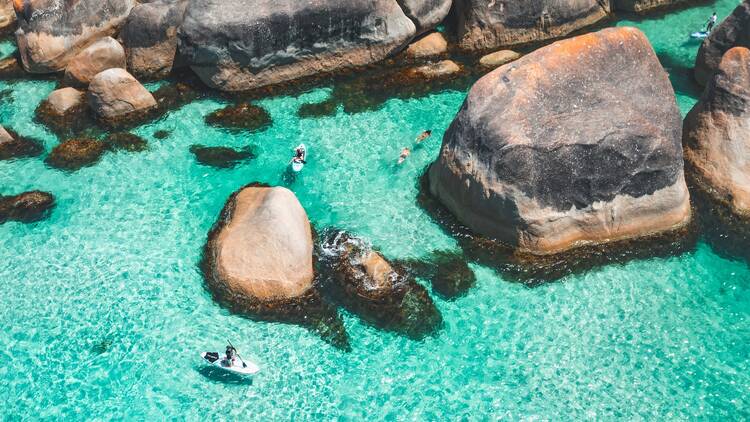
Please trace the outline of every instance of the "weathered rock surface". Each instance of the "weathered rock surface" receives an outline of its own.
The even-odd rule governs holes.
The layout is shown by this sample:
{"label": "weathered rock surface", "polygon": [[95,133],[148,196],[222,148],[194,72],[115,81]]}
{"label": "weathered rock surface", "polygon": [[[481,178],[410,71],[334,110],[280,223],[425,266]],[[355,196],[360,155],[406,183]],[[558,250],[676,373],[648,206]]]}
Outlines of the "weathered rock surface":
{"label": "weathered rock surface", "polygon": [[158,0],[152,2],[139,4],[132,11],[120,34],[126,51],[128,68],[132,74],[141,80],[146,79],[157,79],[167,77],[175,66],[175,60],[177,52],[177,31],[183,20],[188,0]]}
{"label": "weathered rock surface", "polygon": [[389,263],[381,254],[374,250],[365,242],[341,232],[334,232],[329,234],[322,247],[328,270],[333,273],[335,295],[344,305],[372,324],[381,328],[400,332],[410,337],[420,338],[433,332],[442,323],[442,318],[426,290],[412,279],[404,268]]}
{"label": "weathered rock surface", "polygon": [[90,45],[83,50],[70,60],[65,70],[64,80],[68,84],[79,87],[86,87],[94,76],[103,71],[112,68],[126,68],[125,52],[121,44],[111,37],[105,37]]}
{"label": "weathered rock surface", "polygon": [[745,0],[725,19],[719,24],[714,29],[709,36],[703,42],[697,54],[694,75],[697,81],[702,85],[706,85],[718,67],[725,52],[733,47],[738,46],[750,48],[750,0]]}
{"label": "weathered rock surface", "polygon": [[242,149],[237,149],[226,147],[209,147],[201,145],[191,145],[190,152],[194,154],[198,162],[204,165],[220,168],[232,168],[244,161],[251,159],[255,157],[251,147],[246,147]]}
{"label": "weathered rock surface", "polygon": [[73,171],[95,164],[108,149],[108,144],[94,139],[86,138],[78,138],[65,141],[54,147],[48,156],[45,161],[49,166],[64,170]]}
{"label": "weathered rock surface", "polygon": [[134,120],[146,114],[157,106],[154,96],[130,74],[126,70],[119,68],[112,68],[104,71],[96,75],[90,83],[87,96],[89,105],[96,115],[105,122],[111,124],[116,124],[121,121]]}
{"label": "weathered rock surface", "polygon": [[26,223],[37,221],[47,216],[48,212],[55,204],[55,199],[53,195],[49,193],[40,191],[30,191],[12,196],[4,196],[0,195],[0,224],[9,221],[18,221]]}
{"label": "weathered rock surface", "polygon": [[686,3],[690,0],[612,0],[613,5],[616,10],[626,11],[640,13],[651,11],[656,9],[660,9],[680,4],[681,3]]}
{"label": "weathered rock surface", "polygon": [[451,8],[452,0],[400,0],[399,3],[404,13],[416,24],[417,33],[422,33],[434,28],[444,21]]}
{"label": "weathered rock surface", "polygon": [[39,155],[44,150],[40,142],[22,137],[14,132],[6,130],[4,127],[0,126],[0,160],[14,159],[16,158],[31,157]]}
{"label": "weathered rock surface", "polygon": [[471,51],[483,51],[522,44],[547,40],[567,35],[576,30],[595,24],[610,14],[609,1],[593,0],[560,0],[552,2],[543,0],[510,1],[506,0],[455,0],[454,8],[460,48]]}
{"label": "weathered rock surface", "polygon": [[206,123],[210,125],[223,127],[228,129],[235,130],[258,131],[266,128],[272,123],[272,119],[270,115],[264,108],[248,103],[242,103],[231,105],[208,114],[205,118]]}
{"label": "weathered rock surface", "polygon": [[521,57],[521,54],[511,50],[501,50],[482,56],[479,61],[479,62],[482,67],[489,69],[493,69],[501,66],[516,60]]}
{"label": "weathered rock surface", "polygon": [[410,44],[406,50],[407,57],[414,59],[421,59],[434,57],[438,57],[447,53],[448,47],[447,41],[441,33],[437,32],[433,32]]}
{"label": "weathered rock surface", "polygon": [[664,232],[683,227],[690,220],[690,201],[684,178],[681,142],[681,120],[671,84],[646,38],[638,29],[624,27],[604,30],[558,42],[540,49],[481,78],[472,88],[459,113],[446,133],[439,158],[429,169],[429,189],[461,222],[477,233],[500,240],[522,252],[537,254],[556,253],[587,244],[599,244]]}
{"label": "weathered rock surface", "polygon": [[435,63],[431,63],[411,69],[407,70],[407,76],[414,79],[423,79],[427,80],[447,78],[458,75],[461,71],[461,67],[456,63],[450,60],[443,60]]}
{"label": "weathered rock surface", "polygon": [[23,64],[27,71],[34,73],[50,73],[63,70],[71,59],[90,44],[100,38],[114,34],[124,22],[136,1],[133,0],[13,0],[17,14],[19,27],[16,34],[19,51]]}
{"label": "weathered rock surface", "polygon": [[249,8],[245,0],[190,0],[184,21],[179,30],[179,53],[205,83],[212,87],[227,91],[247,90],[303,77],[376,62],[399,50],[409,42],[416,33],[415,25],[404,13],[396,0],[319,0],[312,3],[293,0],[258,0]]}
{"label": "weathered rock surface", "polygon": [[736,214],[743,217],[750,217],[750,50],[743,47],[735,47],[726,52],[716,72],[709,83],[700,100],[687,115],[684,124],[684,133],[685,156],[701,187],[718,201],[728,206]]}
{"label": "weathered rock surface", "polygon": [[50,113],[61,117],[71,112],[71,111],[84,106],[85,104],[85,96],[84,92],[71,87],[54,90],[43,102],[46,108]]}
{"label": "weathered rock surface", "polygon": [[311,227],[305,211],[293,193],[287,189],[279,187],[246,187],[234,194],[229,200],[215,229],[211,232],[205,252],[209,267],[207,276],[210,287],[221,292],[222,295],[245,300],[251,305],[258,302],[292,301],[309,294],[313,288],[314,275],[313,266],[313,247]]}
{"label": "weathered rock surface", "polygon": [[92,124],[93,122],[88,113],[85,98],[85,93],[69,86],[54,91],[37,107],[35,115],[37,120],[45,125],[51,130],[62,137],[69,137],[80,132],[85,127]]}
{"label": "weathered rock surface", "polygon": [[12,0],[0,0],[0,36],[11,32],[15,29],[16,18],[16,14],[14,9]]}

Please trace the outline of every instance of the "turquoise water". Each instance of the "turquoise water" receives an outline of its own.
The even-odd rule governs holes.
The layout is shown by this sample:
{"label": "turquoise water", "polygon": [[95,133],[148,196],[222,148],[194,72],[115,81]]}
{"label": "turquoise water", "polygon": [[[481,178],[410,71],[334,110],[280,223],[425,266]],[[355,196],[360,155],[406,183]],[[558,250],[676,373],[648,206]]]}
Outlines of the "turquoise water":
{"label": "turquoise water", "polygon": [[[476,286],[461,298],[448,302],[433,295],[445,322],[436,336],[417,342],[367,326],[352,314],[341,312],[353,346],[350,354],[334,349],[311,332],[298,326],[249,321],[214,304],[196,267],[208,231],[231,192],[253,180],[292,187],[317,227],[338,226],[368,239],[390,258],[421,257],[436,249],[453,249],[457,245],[415,204],[417,176],[437,155],[440,139],[466,94],[451,90],[416,99],[391,99],[380,110],[315,119],[299,119],[295,112],[302,103],[326,99],[331,89],[321,88],[297,97],[278,97],[260,101],[275,120],[269,129],[253,135],[234,135],[204,125],[203,116],[225,104],[211,99],[196,101],[134,131],[150,142],[149,150],[141,153],[109,153],[97,165],[69,174],[46,168],[39,158],[0,163],[0,195],[38,188],[55,193],[59,203],[49,219],[30,225],[11,223],[0,225],[0,304],[0,351],[0,419],[259,419],[404,418],[423,420],[492,418],[547,420],[570,419],[750,419],[750,270],[745,262],[721,258],[705,242],[680,257],[634,261],[624,265],[612,265],[532,289],[504,279],[492,270],[471,264],[478,278]],[[671,73],[683,112],[696,100],[679,69],[690,66],[698,45],[686,42],[686,34],[702,23],[711,6],[635,23],[646,32]],[[11,89],[0,109],[0,124],[44,141],[48,150],[59,141],[32,119],[35,107],[54,87],[52,82],[0,82],[0,91]],[[259,362],[264,371],[250,384],[205,371],[196,352],[221,348],[230,337],[245,356]],[[233,146],[254,145],[258,158],[229,171],[199,166],[187,149],[194,144]],[[282,177],[291,149],[302,140],[309,146],[312,161],[294,182]],[[400,167],[393,165],[401,149],[426,127],[436,133]],[[720,1],[715,7],[724,17],[735,1]],[[170,130],[168,139],[154,139],[156,130]]]}

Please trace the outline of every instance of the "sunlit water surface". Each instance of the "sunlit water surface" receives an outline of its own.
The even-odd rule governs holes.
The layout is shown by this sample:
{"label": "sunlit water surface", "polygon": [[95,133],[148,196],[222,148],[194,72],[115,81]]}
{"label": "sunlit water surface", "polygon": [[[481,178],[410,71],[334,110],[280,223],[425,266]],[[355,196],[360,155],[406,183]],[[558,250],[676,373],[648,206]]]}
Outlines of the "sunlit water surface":
{"label": "sunlit water surface", "polygon": [[[445,324],[435,336],[418,342],[368,327],[355,316],[341,311],[353,346],[350,354],[334,349],[311,332],[298,326],[257,322],[231,314],[213,301],[196,269],[205,237],[229,194],[250,181],[285,184],[295,191],[316,227],[339,226],[369,240],[391,258],[421,257],[436,249],[456,249],[456,244],[415,204],[417,177],[438,152],[440,140],[466,94],[452,90],[410,100],[391,99],[380,110],[315,119],[299,119],[295,113],[302,103],[326,99],[330,88],[321,88],[297,97],[271,98],[258,102],[273,114],[273,127],[254,135],[233,135],[205,125],[202,116],[224,105],[216,100],[198,100],[134,131],[151,143],[146,153],[109,153],[97,165],[69,174],[46,168],[40,157],[0,163],[0,195],[36,189],[54,192],[59,202],[49,219],[30,225],[8,223],[0,226],[0,354],[0,418],[205,419],[232,418],[277,420],[410,416],[417,420],[455,418],[598,419],[620,417],[639,419],[750,418],[750,272],[745,262],[722,259],[705,243],[683,256],[612,265],[532,289],[506,280],[490,269],[471,264],[479,281],[464,297],[449,302],[433,295]],[[728,0],[652,19],[618,24],[636,25],[647,33],[674,83],[683,114],[693,105],[697,92],[687,73],[699,45],[686,36],[701,25],[714,7],[724,17],[737,2]],[[59,141],[33,120],[33,109],[55,87],[51,81],[0,83],[0,91],[10,89],[0,109],[0,124],[44,141],[47,151]],[[222,348],[227,337],[264,369],[252,384],[206,371],[197,352]],[[233,146],[254,145],[258,158],[231,170],[217,170],[197,164],[188,149],[193,143]],[[295,181],[281,180],[291,148],[302,141],[310,148],[310,163]],[[426,127],[435,134],[400,167],[393,164],[401,149]],[[171,131],[167,139],[154,139],[157,129]],[[0,43],[0,55],[14,48]]]}

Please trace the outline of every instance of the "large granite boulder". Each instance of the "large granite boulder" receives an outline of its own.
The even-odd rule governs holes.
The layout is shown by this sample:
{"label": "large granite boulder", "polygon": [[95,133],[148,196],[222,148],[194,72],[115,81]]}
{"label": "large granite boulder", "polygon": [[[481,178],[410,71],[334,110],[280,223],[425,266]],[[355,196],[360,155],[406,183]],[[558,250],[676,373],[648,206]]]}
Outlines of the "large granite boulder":
{"label": "large granite boulder", "polygon": [[126,70],[119,68],[112,68],[97,74],[92,80],[89,86],[87,95],[89,105],[98,117],[107,124],[118,124],[119,122],[136,120],[156,108],[157,103],[153,95],[131,75]]}
{"label": "large granite boulder", "polygon": [[210,234],[205,251],[207,281],[212,289],[228,300],[246,302],[248,309],[267,302],[295,302],[312,293],[314,280],[312,231],[306,213],[294,194],[286,188],[251,186],[242,189],[230,197],[217,224]]}
{"label": "large granite boulder", "polygon": [[695,79],[702,85],[706,85],[718,67],[725,52],[735,46],[750,47],[750,0],[745,0],[725,19],[719,24],[703,42],[697,54],[694,72]]}
{"label": "large granite boulder", "polygon": [[18,18],[19,28],[16,32],[17,43],[23,64],[27,71],[34,73],[49,73],[63,70],[70,59],[93,42],[105,36],[113,35],[124,22],[136,1],[134,0],[13,0]]}
{"label": "large granite boulder", "polygon": [[152,2],[139,4],[132,11],[120,34],[125,47],[130,72],[139,79],[157,79],[167,77],[175,66],[175,59],[177,51],[177,31],[183,20],[188,0],[157,0]]}
{"label": "large granite boulder", "polygon": [[94,76],[105,70],[112,68],[126,68],[125,52],[121,44],[111,37],[104,37],[84,49],[70,60],[65,70],[65,81],[71,85],[81,87],[86,87]]}
{"label": "large granite boulder", "polygon": [[690,219],[689,197],[684,178],[681,142],[681,118],[669,80],[644,34],[634,28],[623,27],[602,30],[552,44],[491,72],[476,82],[444,138],[439,158],[429,169],[429,189],[461,222],[477,233],[496,239],[521,251],[536,254],[550,254],[589,244],[597,244],[655,234],[683,227]]}
{"label": "large granite boulder", "polygon": [[422,33],[434,28],[444,21],[451,8],[452,0],[400,0],[399,3],[404,12],[415,24],[417,29],[417,33]]}
{"label": "large granite boulder", "polygon": [[184,21],[179,31],[179,53],[204,82],[212,87],[227,91],[246,90],[287,81],[303,77],[376,62],[399,50],[409,42],[416,33],[416,26],[404,13],[396,0],[318,0],[314,2],[303,2],[296,0],[257,0],[250,8],[246,0],[190,0]]}
{"label": "large granite boulder", "polygon": [[16,18],[16,14],[13,5],[13,0],[0,0],[0,35],[3,35],[13,31],[15,28]]}
{"label": "large granite boulder", "polygon": [[609,15],[610,11],[609,2],[600,0],[559,0],[555,1],[535,0],[516,1],[504,0],[455,0],[454,8],[456,29],[458,34],[459,48],[470,51],[486,51],[504,47],[541,41],[561,37],[579,29],[595,24]]}
{"label": "large granite boulder", "polygon": [[40,191],[29,191],[17,195],[7,196],[0,195],[0,224],[10,221],[17,221],[27,223],[34,222],[46,217],[49,211],[55,204],[55,199],[53,195],[49,193]]}
{"label": "large granite boulder", "polygon": [[750,50],[743,47],[735,47],[726,52],[717,70],[705,90],[700,100],[686,116],[683,132],[686,158],[700,186],[717,200],[727,205],[736,215],[750,217]]}
{"label": "large granite boulder", "polygon": [[639,13],[649,12],[656,9],[660,9],[677,5],[682,3],[686,3],[690,0],[612,0],[613,6],[617,10]]}

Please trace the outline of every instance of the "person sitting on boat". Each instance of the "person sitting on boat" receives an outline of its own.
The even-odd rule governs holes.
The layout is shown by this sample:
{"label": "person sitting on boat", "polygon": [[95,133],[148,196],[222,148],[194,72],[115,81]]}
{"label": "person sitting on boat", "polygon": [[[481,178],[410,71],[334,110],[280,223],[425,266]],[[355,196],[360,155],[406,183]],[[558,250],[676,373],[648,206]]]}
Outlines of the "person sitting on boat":
{"label": "person sitting on boat", "polygon": [[225,361],[227,366],[233,366],[235,362],[236,350],[235,348],[230,345],[227,345],[226,350],[226,356]]}
{"label": "person sitting on boat", "polygon": [[424,140],[431,136],[431,130],[425,130],[417,137],[416,142],[417,143],[419,143]]}
{"label": "person sitting on boat", "polygon": [[715,11],[713,14],[708,20],[706,24],[706,33],[710,33],[715,25],[717,21],[718,17]]}

